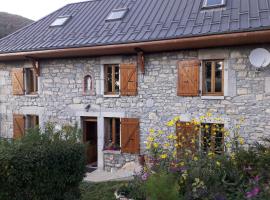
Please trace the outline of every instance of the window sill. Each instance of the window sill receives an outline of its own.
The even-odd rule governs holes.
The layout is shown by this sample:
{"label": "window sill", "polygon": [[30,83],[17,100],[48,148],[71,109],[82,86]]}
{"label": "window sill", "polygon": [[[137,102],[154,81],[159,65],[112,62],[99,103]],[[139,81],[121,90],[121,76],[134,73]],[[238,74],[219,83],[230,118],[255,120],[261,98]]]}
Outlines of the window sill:
{"label": "window sill", "polygon": [[34,98],[40,97],[39,96],[39,94],[26,94],[25,97]]}
{"label": "window sill", "polygon": [[119,98],[120,96],[120,94],[112,95],[108,95],[104,94],[103,97],[106,98]]}
{"label": "window sill", "polygon": [[108,154],[121,154],[121,151],[119,150],[103,150],[103,153]]}
{"label": "window sill", "polygon": [[201,96],[201,99],[204,100],[223,100],[226,98],[223,96]]}

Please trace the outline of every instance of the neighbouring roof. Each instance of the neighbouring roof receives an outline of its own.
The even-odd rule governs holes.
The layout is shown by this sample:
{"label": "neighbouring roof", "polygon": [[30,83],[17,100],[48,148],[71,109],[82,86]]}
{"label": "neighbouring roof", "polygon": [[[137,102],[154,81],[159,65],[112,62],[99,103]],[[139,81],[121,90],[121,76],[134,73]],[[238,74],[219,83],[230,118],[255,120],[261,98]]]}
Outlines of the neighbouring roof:
{"label": "neighbouring roof", "polygon": [[[61,49],[77,47],[87,47],[116,44],[123,44],[181,38],[239,32],[246,32],[258,30],[270,29],[270,0],[226,0],[226,6],[212,9],[202,9],[203,4],[203,0],[94,0],[85,2],[69,4],[36,22],[0,40],[0,54],[44,50]],[[118,20],[106,20],[112,11],[123,8],[128,9],[124,16]],[[63,26],[51,27],[51,25],[55,20],[62,16],[72,16]]]}

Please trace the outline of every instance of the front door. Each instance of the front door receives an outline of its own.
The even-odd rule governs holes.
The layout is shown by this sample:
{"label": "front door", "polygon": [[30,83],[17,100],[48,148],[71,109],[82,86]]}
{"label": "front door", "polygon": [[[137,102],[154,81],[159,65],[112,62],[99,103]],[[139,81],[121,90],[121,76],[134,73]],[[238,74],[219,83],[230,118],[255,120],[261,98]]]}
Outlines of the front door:
{"label": "front door", "polygon": [[93,167],[96,167],[97,165],[97,118],[83,118],[83,134],[84,132],[83,138],[84,142],[87,146],[86,151],[87,159],[87,163]]}

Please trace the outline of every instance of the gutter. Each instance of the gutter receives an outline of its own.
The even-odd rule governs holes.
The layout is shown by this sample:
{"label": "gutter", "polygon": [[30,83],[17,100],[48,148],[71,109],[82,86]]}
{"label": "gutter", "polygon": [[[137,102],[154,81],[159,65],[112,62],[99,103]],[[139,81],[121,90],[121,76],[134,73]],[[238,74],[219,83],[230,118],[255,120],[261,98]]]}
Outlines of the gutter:
{"label": "gutter", "polygon": [[5,61],[26,60],[30,57],[37,59],[45,59],[75,57],[88,57],[109,55],[126,54],[136,54],[136,49],[141,49],[145,53],[151,53],[169,51],[173,51],[187,49],[196,49],[216,47],[220,47],[241,45],[262,44],[266,43],[270,43],[270,30],[263,30],[259,31],[236,33],[232,33],[216,35],[204,36],[185,38],[163,40],[157,41],[141,42],[124,44],[120,44],[99,46],[85,47],[67,48],[48,50],[31,51],[25,52],[6,53],[0,54],[0,61]]}

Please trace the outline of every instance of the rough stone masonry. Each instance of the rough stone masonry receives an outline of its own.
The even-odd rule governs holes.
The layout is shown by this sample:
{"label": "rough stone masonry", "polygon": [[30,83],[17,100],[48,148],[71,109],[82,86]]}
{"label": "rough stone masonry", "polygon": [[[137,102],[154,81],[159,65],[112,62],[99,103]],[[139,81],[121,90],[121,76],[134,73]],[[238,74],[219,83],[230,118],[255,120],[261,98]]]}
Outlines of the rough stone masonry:
{"label": "rough stone masonry", "polygon": [[[141,154],[144,153],[144,142],[150,128],[167,130],[165,123],[174,117],[180,115],[182,119],[188,121],[190,118],[205,114],[208,110],[221,117],[225,120],[225,125],[229,127],[242,117],[246,118],[241,132],[248,142],[260,141],[261,137],[270,136],[270,67],[258,71],[249,63],[248,56],[251,50],[260,46],[259,45],[213,49],[191,50],[153,54],[146,54],[145,59],[146,64],[144,76],[138,69],[138,95],[130,97],[104,97],[103,92],[103,83],[102,70],[103,64],[113,64],[109,62],[127,63],[136,62],[136,56],[120,56],[70,59],[61,59],[45,60],[40,62],[41,70],[39,81],[39,93],[35,96],[12,96],[11,69],[17,67],[31,67],[30,61],[0,63],[0,97],[1,137],[13,137],[13,113],[26,114],[39,114],[41,127],[49,120],[60,124],[80,122],[80,112],[86,115],[85,106],[90,105],[89,115],[95,112],[99,117],[103,114],[140,118]],[[177,96],[177,67],[178,61],[191,58],[198,58],[202,60],[215,59],[225,59],[225,73],[224,80],[225,98],[183,97]],[[120,168],[127,162],[136,160],[136,156],[106,153],[103,159],[104,167],[109,171],[115,168]],[[95,95],[83,95],[83,77],[90,73],[94,78]],[[269,45],[261,46],[270,50]],[[99,135],[104,133],[99,130]]]}

